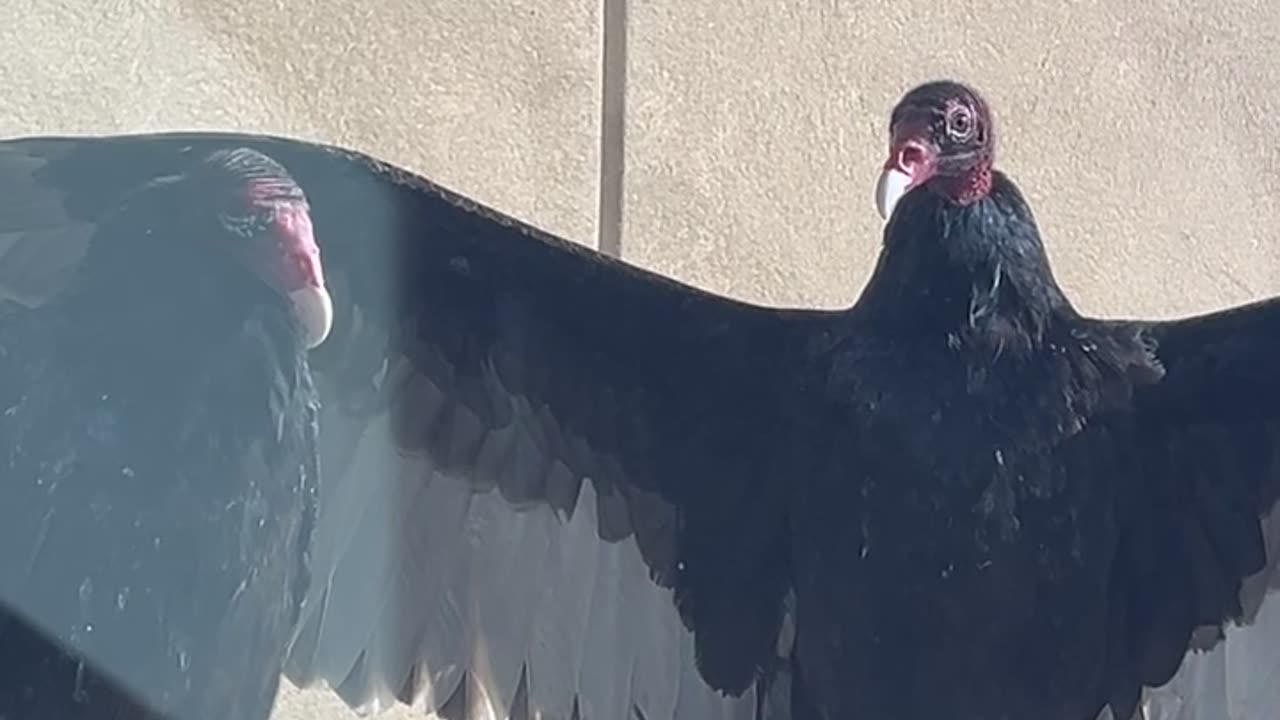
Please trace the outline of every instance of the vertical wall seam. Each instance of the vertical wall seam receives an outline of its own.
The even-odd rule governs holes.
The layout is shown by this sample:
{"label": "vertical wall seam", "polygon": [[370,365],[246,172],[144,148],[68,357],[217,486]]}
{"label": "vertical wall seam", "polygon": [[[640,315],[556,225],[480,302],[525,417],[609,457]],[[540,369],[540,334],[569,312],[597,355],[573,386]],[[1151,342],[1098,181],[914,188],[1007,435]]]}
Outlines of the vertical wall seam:
{"label": "vertical wall seam", "polygon": [[621,257],[625,169],[625,110],[627,71],[627,0],[601,0],[601,75],[599,171],[598,183],[597,248],[603,253],[617,257]]}

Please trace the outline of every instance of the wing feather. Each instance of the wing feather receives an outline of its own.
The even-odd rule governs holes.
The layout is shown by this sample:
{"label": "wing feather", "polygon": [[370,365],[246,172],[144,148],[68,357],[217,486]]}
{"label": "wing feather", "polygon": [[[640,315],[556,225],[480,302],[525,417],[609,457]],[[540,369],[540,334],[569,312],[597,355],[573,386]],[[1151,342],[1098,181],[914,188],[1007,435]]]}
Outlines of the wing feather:
{"label": "wing feather", "polygon": [[1121,542],[1114,597],[1125,618],[1116,631],[1127,634],[1113,653],[1111,675],[1119,683],[1130,677],[1148,688],[1114,689],[1113,695],[1141,694],[1146,720],[1208,720],[1270,717],[1250,710],[1274,699],[1280,672],[1280,619],[1275,617],[1280,571],[1280,537],[1276,504],[1280,494],[1280,376],[1273,371],[1280,356],[1280,301],[1272,300],[1182,320],[1121,326],[1139,329],[1148,338],[1164,377],[1136,389],[1132,414],[1100,419],[1096,434],[1085,432],[1085,440],[1107,436],[1124,439],[1111,471],[1125,496],[1121,508]]}

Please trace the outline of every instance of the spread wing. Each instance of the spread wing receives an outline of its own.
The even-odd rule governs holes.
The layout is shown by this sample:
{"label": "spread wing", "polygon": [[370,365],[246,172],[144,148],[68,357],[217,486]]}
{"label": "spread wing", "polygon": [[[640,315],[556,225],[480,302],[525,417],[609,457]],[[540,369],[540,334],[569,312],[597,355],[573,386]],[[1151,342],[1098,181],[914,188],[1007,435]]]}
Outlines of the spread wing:
{"label": "spread wing", "polygon": [[323,400],[320,517],[311,558],[317,581],[307,600],[286,673],[300,685],[325,680],[352,706],[366,709],[419,700],[448,717],[723,718],[785,717],[788,631],[787,455],[794,442],[783,420],[792,391],[787,370],[806,346],[803,336],[825,314],[772,310],[713,296],[580,248],[488,210],[406,172],[353,153],[279,138],[200,133],[95,139],[23,139],[0,144],[6,163],[29,162],[40,192],[6,198],[0,236],[0,294],[27,304],[38,303],[65,281],[97,212],[130,180],[171,173],[189,154],[232,145],[255,147],[283,163],[306,190],[337,311],[334,334],[312,356]]}
{"label": "spread wing", "polygon": [[1160,381],[1137,390],[1123,450],[1113,468],[1117,486],[1125,489],[1117,520],[1121,535],[1113,582],[1111,677],[1114,708],[1137,701],[1138,683],[1151,687],[1142,702],[1148,720],[1268,719],[1280,703],[1280,606],[1272,591],[1280,585],[1280,514],[1275,512],[1280,492],[1280,376],[1275,372],[1280,355],[1280,299],[1187,319],[1144,326],[1165,373]]}

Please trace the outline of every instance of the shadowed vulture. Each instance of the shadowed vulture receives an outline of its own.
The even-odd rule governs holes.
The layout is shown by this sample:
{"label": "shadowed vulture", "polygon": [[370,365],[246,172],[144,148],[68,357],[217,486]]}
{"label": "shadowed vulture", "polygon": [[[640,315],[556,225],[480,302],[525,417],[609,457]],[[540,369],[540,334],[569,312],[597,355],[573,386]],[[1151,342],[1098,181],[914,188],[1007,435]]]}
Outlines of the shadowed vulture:
{"label": "shadowed vulture", "polygon": [[[1030,211],[1012,181],[994,169],[991,112],[970,88],[933,82],[909,92],[892,112],[890,157],[876,195],[889,220],[876,273],[851,309],[777,310],[718,297],[559,240],[363,154],[286,139],[220,132],[0,141],[0,339],[0,595],[177,718],[266,718],[281,671],[303,685],[324,679],[354,708],[421,699],[447,717],[935,720],[1089,720],[1104,710],[1130,718],[1147,687],[1167,684],[1191,647],[1218,646],[1224,624],[1253,621],[1274,578],[1280,538],[1268,517],[1279,493],[1280,300],[1168,323],[1082,318],[1055,284]],[[1165,690],[1211,720],[1232,694],[1202,693],[1181,676]],[[25,665],[0,659],[0,682],[19,682]]]}

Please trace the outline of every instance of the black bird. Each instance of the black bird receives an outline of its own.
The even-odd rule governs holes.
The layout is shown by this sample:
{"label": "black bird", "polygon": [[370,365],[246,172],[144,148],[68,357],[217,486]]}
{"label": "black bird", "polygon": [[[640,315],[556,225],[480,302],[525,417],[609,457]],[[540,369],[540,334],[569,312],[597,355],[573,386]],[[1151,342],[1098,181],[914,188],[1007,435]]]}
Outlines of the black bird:
{"label": "black bird", "polygon": [[[696,672],[693,642],[665,589],[677,583],[690,621],[703,629],[708,655],[739,663],[740,641],[777,659],[761,613],[782,611],[750,600],[756,585],[784,582],[781,562],[757,533],[777,501],[756,494],[725,495],[721,482],[767,484],[743,436],[765,437],[777,422],[766,398],[733,395],[776,360],[743,352],[755,338],[787,331],[787,322],[645,273],[492,213],[407,173],[358,154],[286,140],[230,134],[178,134],[108,138],[39,138],[0,143],[0,458],[0,596],[175,720],[267,718],[282,669],[300,684],[326,679],[354,707],[421,698],[450,717],[525,716],[605,718],[748,718],[756,715],[756,678],[734,665],[740,697],[723,698]],[[110,709],[75,670],[53,681],[27,657],[0,654],[0,682],[46,690],[0,709],[0,717],[133,718]],[[678,565],[707,564],[678,580]],[[719,557],[752,559],[752,565],[720,564]]]}
{"label": "black bird", "polygon": [[[6,308],[0,326],[0,442],[6,463],[0,473],[0,596],[82,657],[107,670],[158,712],[181,718],[266,718],[274,702],[280,668],[309,578],[304,557],[315,521],[317,396],[303,350],[324,335],[331,315],[307,211],[299,188],[279,167],[249,153],[217,151],[182,175],[158,177],[130,192],[118,192],[95,218],[94,236],[66,287],[34,311]],[[0,629],[0,681],[12,688],[40,683],[42,693],[1,693],[0,718],[134,718],[84,683],[78,665],[10,652],[12,636]],[[37,159],[1,149],[6,200],[26,203],[13,163]],[[19,240],[50,258],[39,233]],[[68,218],[49,216],[60,231]],[[286,298],[304,312],[290,315]],[[7,205],[0,223],[15,220]]]}
{"label": "black bird", "polygon": [[[1191,648],[1217,644],[1224,624],[1253,620],[1274,577],[1280,536],[1266,519],[1280,492],[1279,300],[1170,323],[1082,318],[1054,282],[1031,211],[1010,179],[993,169],[994,129],[986,103],[959,83],[931,83],[909,92],[894,110],[881,206],[890,215],[878,268],[856,305],[842,311],[780,310],[720,298],[557,239],[366,155],[281,138],[221,133],[18,139],[0,143],[0,290],[10,303],[0,329],[0,446],[13,460],[0,480],[0,592],[179,718],[265,717],[280,670],[301,684],[325,679],[353,707],[422,698],[449,717],[501,716],[691,718],[1090,720],[1108,705],[1117,719],[1131,717],[1146,687],[1166,684]],[[21,671],[0,659],[0,679]]]}

